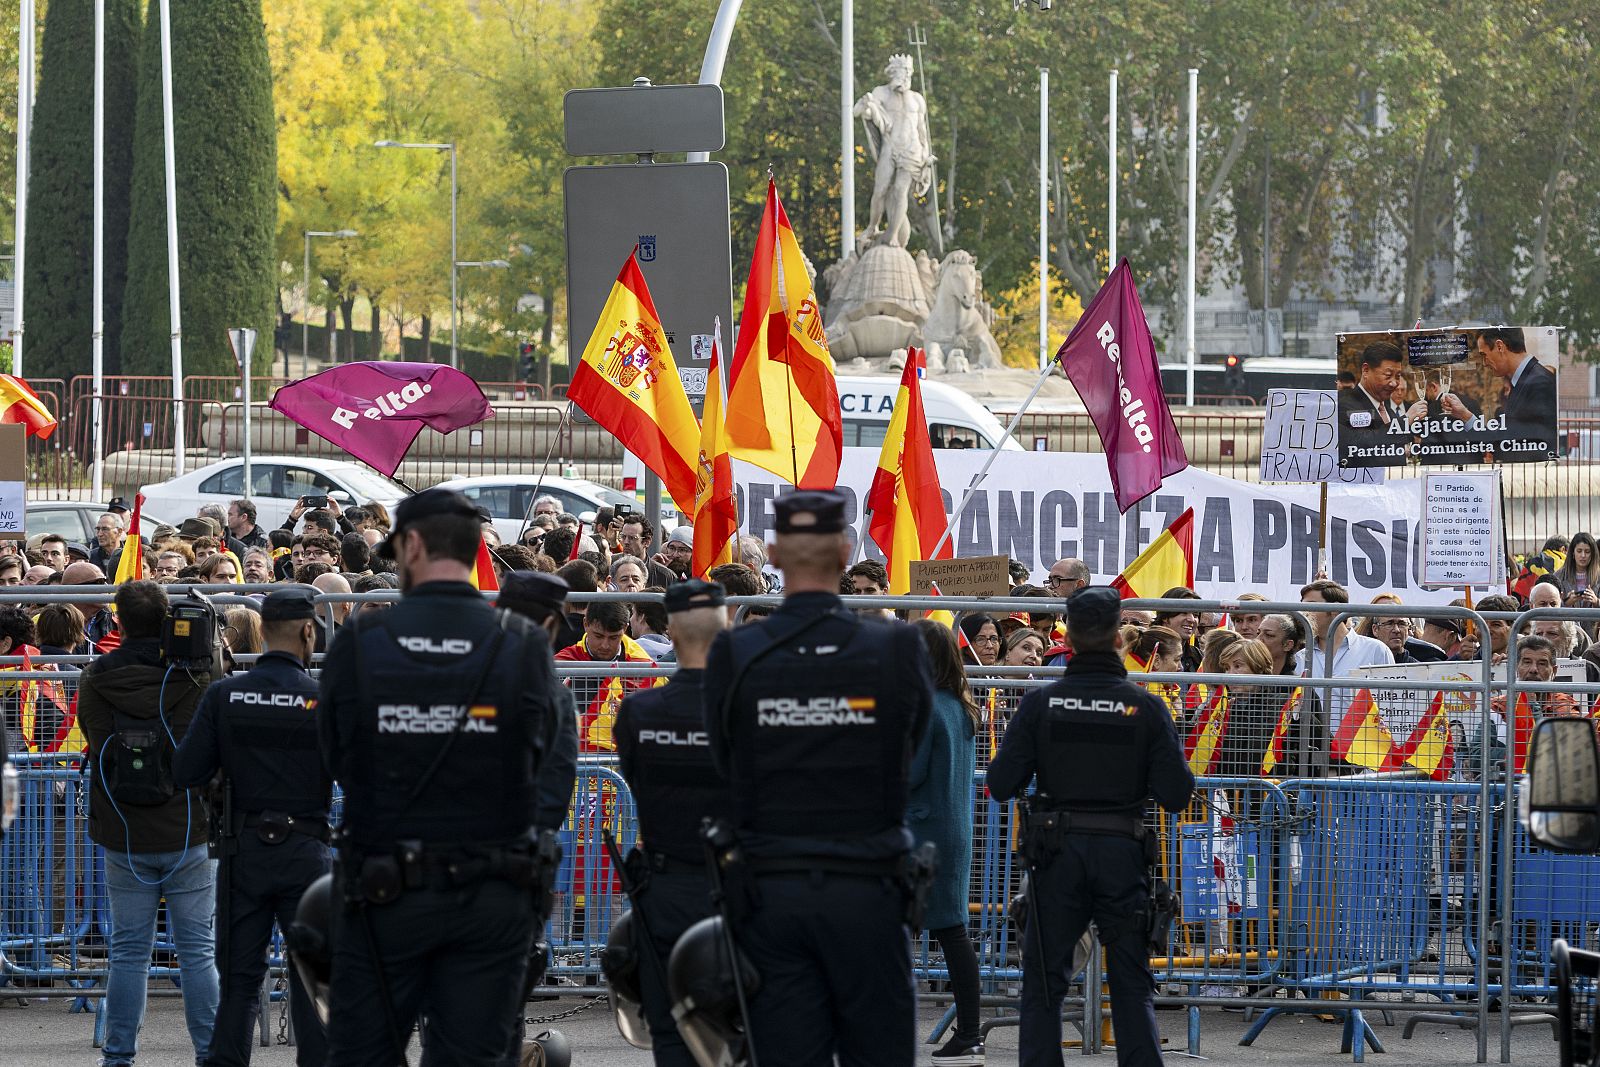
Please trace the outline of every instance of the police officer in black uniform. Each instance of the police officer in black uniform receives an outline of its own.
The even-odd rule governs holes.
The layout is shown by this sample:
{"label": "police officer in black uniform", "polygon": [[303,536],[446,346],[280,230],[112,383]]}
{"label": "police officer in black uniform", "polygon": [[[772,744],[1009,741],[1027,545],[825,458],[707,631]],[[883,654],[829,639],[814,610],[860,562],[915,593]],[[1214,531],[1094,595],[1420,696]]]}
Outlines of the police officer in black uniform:
{"label": "police officer in black uniform", "polygon": [[[318,752],[316,721],[317,684],[306,671],[316,640],[315,590],[306,585],[271,592],[260,605],[265,650],[253,668],[212,684],[205,691],[193,721],[173,760],[173,779],[180,789],[202,785],[220,772],[221,803],[213,809],[213,845],[219,859],[217,926],[221,991],[214,1031],[205,1064],[209,1067],[242,1067],[249,1063],[273,923],[287,929],[304,889],[329,869],[328,818],[332,784]],[[297,973],[289,969],[291,1011],[297,1044],[297,1062],[306,1067],[326,1062],[326,1036]]]}
{"label": "police officer in black uniform", "polygon": [[696,1067],[673,1021],[665,965],[680,934],[711,913],[701,828],[704,818],[727,819],[733,810],[727,783],[713,764],[704,722],[702,682],[707,653],[714,638],[729,625],[723,589],[715,583],[693,579],[669,586],[663,597],[678,668],[665,686],[633,692],[620,705],[613,732],[622,775],[633,793],[638,813],[641,840],[627,861],[634,892],[635,913],[649,930],[649,945],[637,920],[634,924],[641,990],[657,1067]]}
{"label": "police officer in black uniform", "polygon": [[341,905],[334,918],[329,1033],[330,1063],[390,1067],[399,1061],[419,1014],[428,1017],[423,1062],[499,1066],[513,1045],[530,946],[545,917],[539,913],[552,871],[541,862],[535,835],[540,764],[557,743],[559,696],[546,634],[524,617],[491,607],[468,581],[482,533],[475,507],[458,492],[430,488],[401,502],[384,553],[396,561],[404,597],[389,612],[358,616],[337,635],[324,663],[319,708],[320,742],[329,770],[344,788],[344,815],[335,858]]}
{"label": "police officer in black uniform", "polygon": [[832,491],[797,491],[775,502],[777,538],[770,557],[784,575],[784,604],[764,621],[722,632],[711,647],[703,682],[706,720],[714,760],[731,782],[742,871],[728,870],[729,894],[743,905],[735,916],[736,939],[762,977],[750,1007],[754,1046],[762,1067],[830,1063],[910,1067],[916,1043],[914,991],[907,921],[912,917],[905,869],[912,840],[905,821],[909,762],[931,712],[932,692],[926,649],[914,628],[891,620],[863,618],[848,610],[838,594],[840,576],[850,559],[843,495]]}
{"label": "police officer in black uniform", "polygon": [[1153,1004],[1154,981],[1148,965],[1149,867],[1154,851],[1144,823],[1147,801],[1152,797],[1170,812],[1185,808],[1194,789],[1194,778],[1183,757],[1169,713],[1161,699],[1128,680],[1119,633],[1121,609],[1118,592],[1106,587],[1085,587],[1066,600],[1068,635],[1074,652],[1062,680],[1026,695],[987,771],[987,789],[998,802],[1020,795],[1031,779],[1037,782],[1029,804],[1022,842],[1030,873],[1029,927],[1023,939],[1024,978],[1019,1041],[1021,1067],[1062,1067],[1060,1006],[1067,991],[1072,950],[1092,919],[1107,950],[1117,1060],[1122,1067],[1156,1067],[1162,1062]]}

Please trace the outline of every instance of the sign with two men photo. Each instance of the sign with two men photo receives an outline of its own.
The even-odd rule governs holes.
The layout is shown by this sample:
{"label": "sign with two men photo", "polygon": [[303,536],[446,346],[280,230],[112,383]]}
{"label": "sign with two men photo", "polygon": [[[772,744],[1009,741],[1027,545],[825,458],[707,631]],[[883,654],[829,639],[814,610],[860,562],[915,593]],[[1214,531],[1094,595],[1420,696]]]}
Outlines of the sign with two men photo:
{"label": "sign with two men photo", "polygon": [[1464,464],[1544,461],[1558,457],[1556,371],[1559,354],[1559,327],[1500,327],[1349,333],[1338,335],[1337,451],[1340,467],[1390,467],[1412,462],[1428,464]]}

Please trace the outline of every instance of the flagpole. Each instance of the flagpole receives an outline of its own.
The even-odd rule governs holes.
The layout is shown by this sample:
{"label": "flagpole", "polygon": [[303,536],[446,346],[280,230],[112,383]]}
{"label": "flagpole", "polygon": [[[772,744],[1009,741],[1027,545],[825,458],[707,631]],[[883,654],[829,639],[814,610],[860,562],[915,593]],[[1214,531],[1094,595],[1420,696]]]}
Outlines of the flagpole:
{"label": "flagpole", "polygon": [[1013,416],[999,442],[995,445],[980,471],[967,488],[932,553],[932,558],[936,558],[950,538],[957,523],[966,506],[986,478],[993,464],[1006,443],[1011,440],[1024,414],[1054,371],[1055,365],[1052,360],[1041,372],[1032,389]]}
{"label": "flagpole", "polygon": [[93,382],[92,435],[92,499],[99,501],[104,499],[104,473],[103,408],[104,362],[103,358],[104,326],[103,295],[104,279],[104,128],[105,0],[95,0],[94,27],[92,145],[92,366]]}
{"label": "flagpole", "polygon": [[849,257],[855,245],[854,223],[855,219],[854,128],[853,32],[854,16],[854,0],[841,0],[841,76],[841,260]]}
{"label": "flagpole", "polygon": [[1049,286],[1048,281],[1048,187],[1049,163],[1048,108],[1049,68],[1040,67],[1040,82],[1039,149],[1040,153],[1039,204],[1039,257],[1038,272],[1040,288],[1039,309],[1039,364],[1042,370],[1049,364],[1048,337]]}
{"label": "flagpole", "polygon": [[1113,67],[1109,77],[1108,196],[1108,248],[1109,252],[1108,273],[1115,268],[1117,261],[1117,124],[1118,102],[1118,71]]}
{"label": "flagpole", "polygon": [[1192,408],[1195,403],[1195,328],[1196,260],[1197,118],[1198,72],[1195,67],[1188,70],[1189,86],[1189,114],[1187,234],[1188,238],[1186,281],[1187,298],[1186,305],[1186,405]]}

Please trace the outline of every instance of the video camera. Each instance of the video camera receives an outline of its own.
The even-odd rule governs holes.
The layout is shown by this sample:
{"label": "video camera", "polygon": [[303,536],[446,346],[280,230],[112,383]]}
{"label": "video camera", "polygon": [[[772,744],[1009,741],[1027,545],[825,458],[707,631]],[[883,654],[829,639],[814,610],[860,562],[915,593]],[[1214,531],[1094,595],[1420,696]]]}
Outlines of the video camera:
{"label": "video camera", "polygon": [[199,591],[190,591],[187,596],[172,603],[162,628],[160,651],[163,663],[178,669],[209,671],[215,679],[223,675],[223,644],[221,636],[222,615],[210,599]]}

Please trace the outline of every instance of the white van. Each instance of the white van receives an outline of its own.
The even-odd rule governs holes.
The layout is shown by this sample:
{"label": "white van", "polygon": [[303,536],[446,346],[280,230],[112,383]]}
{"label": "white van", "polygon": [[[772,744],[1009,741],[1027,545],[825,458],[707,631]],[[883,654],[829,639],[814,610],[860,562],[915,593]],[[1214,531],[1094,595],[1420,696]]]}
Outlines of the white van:
{"label": "white van", "polygon": [[[987,408],[966,394],[950,386],[924,379],[922,383],[923,404],[934,448],[994,448],[1004,434],[1004,427]],[[899,379],[892,377],[838,376],[837,383],[843,417],[843,446],[878,447],[882,445],[899,390]],[[1013,439],[1006,441],[1006,450],[1023,451],[1022,446]]]}
{"label": "white van", "polygon": [[[982,404],[953,387],[924,379],[922,386],[923,403],[934,448],[994,448],[1004,435],[1004,425]],[[899,377],[838,376],[836,380],[843,418],[842,445],[881,448],[899,390]],[[630,452],[623,453],[622,488],[625,492],[643,488],[645,471],[642,463]],[[1006,440],[1005,451],[1024,451],[1014,438]]]}

